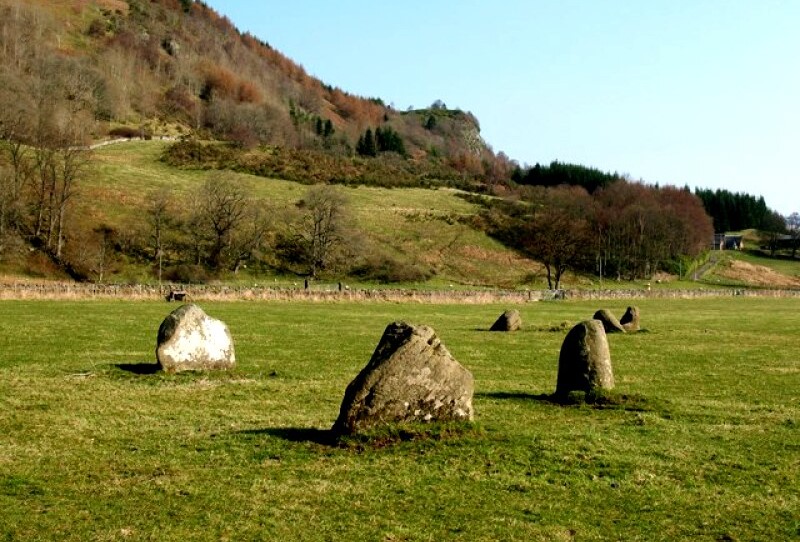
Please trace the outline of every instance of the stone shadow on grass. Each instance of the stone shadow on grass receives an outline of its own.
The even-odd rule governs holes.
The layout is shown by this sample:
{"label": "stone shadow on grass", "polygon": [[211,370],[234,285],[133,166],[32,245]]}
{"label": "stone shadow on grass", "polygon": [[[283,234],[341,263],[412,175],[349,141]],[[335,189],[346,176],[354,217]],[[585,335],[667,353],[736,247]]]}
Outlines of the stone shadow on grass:
{"label": "stone shadow on grass", "polygon": [[267,435],[296,443],[309,443],[359,452],[383,448],[410,441],[443,441],[458,438],[479,435],[481,431],[470,422],[426,422],[407,424],[389,424],[350,434],[337,432],[333,429],[305,428],[288,427],[244,430],[237,433],[245,435]]}
{"label": "stone shadow on grass", "polygon": [[529,400],[553,403],[555,397],[551,394],[533,394],[525,392],[510,392],[498,391],[496,392],[477,392],[473,395],[477,397],[492,399],[517,400]]}
{"label": "stone shadow on grass", "polygon": [[652,401],[639,394],[622,394],[612,391],[606,391],[598,390],[598,393],[572,392],[566,395],[546,394],[534,394],[523,392],[489,392],[475,393],[475,397],[482,397],[490,399],[499,399],[525,401],[536,401],[561,406],[580,406],[584,405],[596,409],[613,409],[634,412],[648,412],[667,411],[666,406],[660,401]]}
{"label": "stone shadow on grass", "polygon": [[114,364],[115,367],[123,371],[139,375],[151,375],[161,371],[161,366],[154,363],[123,363],[121,364]]}
{"label": "stone shadow on grass", "polygon": [[329,446],[334,446],[338,444],[338,436],[330,429],[308,428],[288,427],[283,427],[279,428],[274,428],[256,429],[240,431],[240,434],[253,435],[267,435],[291,442],[305,442]]}

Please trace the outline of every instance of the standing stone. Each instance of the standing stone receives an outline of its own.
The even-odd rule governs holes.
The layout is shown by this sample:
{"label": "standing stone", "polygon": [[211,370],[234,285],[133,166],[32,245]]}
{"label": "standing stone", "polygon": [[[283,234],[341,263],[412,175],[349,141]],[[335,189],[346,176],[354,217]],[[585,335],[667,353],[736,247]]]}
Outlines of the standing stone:
{"label": "standing stone", "polygon": [[171,373],[196,370],[221,370],[230,369],[235,366],[235,356],[233,343],[228,327],[221,321],[210,317],[196,304],[185,304],[166,316],[159,329],[156,352],[157,362],[165,372]]}
{"label": "standing stone", "polygon": [[495,322],[491,327],[489,331],[503,331],[508,332],[520,330],[522,326],[522,321],[520,313],[517,309],[505,311]]}
{"label": "standing stone", "polygon": [[430,327],[413,325],[403,322],[394,322],[387,327],[368,364],[346,388],[339,416],[332,429],[337,434],[349,434],[387,423],[409,421],[438,421],[471,420],[473,415],[472,400],[474,387],[472,374],[455,360]]}
{"label": "standing stone", "polygon": [[561,347],[559,362],[556,392],[556,396],[563,397],[574,391],[590,392],[599,389],[611,390],[614,386],[614,380],[607,337],[602,323],[598,320],[587,320],[577,324],[567,335]]}
{"label": "standing stone", "polygon": [[594,315],[592,319],[599,320],[602,324],[606,333],[624,333],[625,330],[618,319],[608,310],[604,309],[599,309]]}
{"label": "standing stone", "polygon": [[629,306],[626,311],[622,318],[620,319],[620,323],[625,330],[629,332],[640,331],[640,313],[638,307],[634,306]]}

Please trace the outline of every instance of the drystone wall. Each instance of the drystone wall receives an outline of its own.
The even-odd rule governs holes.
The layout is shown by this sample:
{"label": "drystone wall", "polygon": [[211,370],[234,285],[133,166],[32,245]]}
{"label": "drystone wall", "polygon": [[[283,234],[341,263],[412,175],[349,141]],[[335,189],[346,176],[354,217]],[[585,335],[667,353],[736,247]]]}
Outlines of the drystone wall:
{"label": "drystone wall", "polygon": [[0,284],[0,299],[75,299],[98,298],[145,299],[166,299],[171,290],[179,290],[186,293],[187,301],[212,300],[265,300],[284,301],[299,300],[325,302],[342,301],[368,301],[385,302],[485,304],[492,303],[522,304],[530,302],[561,300],[593,300],[686,299],[716,297],[800,297],[800,290],[754,289],[707,289],[675,290],[671,289],[647,290],[641,289],[541,290],[422,290],[383,288],[353,289],[336,284],[292,287],[197,285],[126,285],[48,282],[12,282]]}

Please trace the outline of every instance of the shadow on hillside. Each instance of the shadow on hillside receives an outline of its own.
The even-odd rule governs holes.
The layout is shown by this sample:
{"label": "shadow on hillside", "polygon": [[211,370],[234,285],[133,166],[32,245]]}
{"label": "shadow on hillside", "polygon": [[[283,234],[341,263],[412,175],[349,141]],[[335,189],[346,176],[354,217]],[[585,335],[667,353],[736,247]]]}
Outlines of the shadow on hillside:
{"label": "shadow on hillside", "polygon": [[160,371],[161,369],[160,365],[152,363],[125,363],[121,364],[116,364],[115,367],[123,371],[139,375],[151,375]]}
{"label": "shadow on hillside", "polygon": [[240,434],[253,435],[268,435],[291,442],[308,442],[323,445],[331,446],[337,444],[337,438],[333,431],[329,429],[309,428],[284,427],[280,428],[271,428],[248,430],[241,431]]}

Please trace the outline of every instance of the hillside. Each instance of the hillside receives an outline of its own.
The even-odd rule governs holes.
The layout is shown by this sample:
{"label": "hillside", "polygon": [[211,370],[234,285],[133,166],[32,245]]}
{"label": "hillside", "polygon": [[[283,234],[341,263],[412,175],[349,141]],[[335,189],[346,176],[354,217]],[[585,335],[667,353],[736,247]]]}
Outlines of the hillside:
{"label": "hillside", "polygon": [[[219,180],[220,175],[242,189],[247,198],[265,213],[268,225],[263,241],[274,247],[277,237],[289,235],[298,227],[298,203],[307,197],[310,187],[296,182],[232,172],[173,168],[160,159],[169,144],[155,140],[112,145],[96,150],[76,207],[75,231],[84,231],[92,225],[103,225],[81,240],[85,271],[91,281],[99,278],[100,260],[105,257],[105,280],[116,282],[149,282],[154,280],[152,246],[151,198],[154,194],[169,193],[173,222],[191,223],[185,216],[193,207],[197,193],[209,179]],[[530,287],[543,287],[541,266],[516,254],[470,224],[479,206],[465,201],[454,188],[393,190],[379,187],[336,187],[342,196],[347,214],[347,236],[359,250],[346,256],[361,267],[361,279],[356,272],[352,280],[398,280],[407,285],[422,281],[429,284],[515,287],[526,284]],[[265,247],[261,267],[240,269],[222,274],[229,281],[265,280],[290,281],[303,274],[304,269],[276,261],[271,249]],[[185,231],[176,223],[167,252],[164,269],[170,269],[180,247],[189,242]],[[17,272],[36,273],[38,259],[15,261]],[[110,238],[109,249],[105,256],[101,254],[103,227]]]}
{"label": "hillside", "polygon": [[[7,103],[27,97],[15,107],[31,111],[39,99],[71,102],[73,114],[79,108],[90,111],[98,122],[88,126],[86,136],[100,140],[111,134],[138,134],[211,137],[233,141],[247,147],[264,144],[293,149],[320,149],[342,156],[351,156],[367,130],[390,130],[402,138],[402,154],[417,161],[447,164],[472,174],[484,171],[482,161],[493,161],[493,154],[480,137],[478,121],[469,113],[447,110],[437,101],[431,109],[397,112],[377,98],[357,97],[308,75],[302,67],[255,36],[240,33],[229,21],[198,0],[35,0],[28,2],[0,0],[0,58],[5,89],[1,98]],[[61,87],[49,89],[51,96],[42,96],[43,86]]]}
{"label": "hillside", "polygon": [[356,281],[540,287],[556,289],[579,276],[635,281],[688,268],[707,248],[713,229],[701,200],[686,189],[645,185],[576,164],[521,167],[483,142],[478,121],[470,112],[448,109],[440,99],[423,109],[398,112],[378,98],[357,97],[319,81],[265,42],[242,32],[202,2],[189,0],[0,0],[0,270],[6,273],[97,281],[230,281],[285,277]]}

